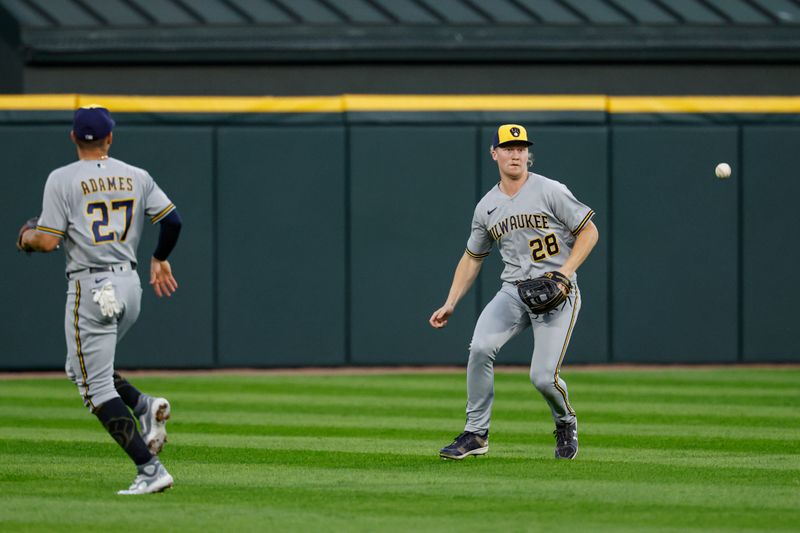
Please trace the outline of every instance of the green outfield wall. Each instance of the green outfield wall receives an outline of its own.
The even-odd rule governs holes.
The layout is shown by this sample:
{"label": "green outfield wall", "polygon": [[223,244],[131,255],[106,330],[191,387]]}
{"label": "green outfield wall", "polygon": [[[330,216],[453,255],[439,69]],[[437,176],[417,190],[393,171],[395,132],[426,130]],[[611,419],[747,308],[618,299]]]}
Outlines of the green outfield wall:
{"label": "green outfield wall", "polygon": [[[800,98],[709,97],[687,98],[472,96],[359,96],[283,98],[204,98],[43,95],[0,98],[0,157],[4,167],[1,222],[7,234],[1,288],[5,345],[0,361],[1,369],[55,369],[63,366],[65,285],[63,253],[27,257],[14,249],[13,240],[21,222],[40,211],[43,186],[49,171],[76,158],[68,137],[72,109],[90,102],[108,105],[117,120],[112,155],[149,170],[178,207],[186,225],[171,261],[181,288],[172,298],[159,300],[146,287],[140,321],[118,347],[118,367],[178,368],[465,364],[472,328],[480,310],[498,290],[501,262],[496,251],[487,259],[480,277],[445,330],[433,331],[426,320],[445,298],[456,263],[463,252],[475,203],[498,179],[487,149],[496,124],[513,121],[526,124],[534,141],[535,171],[563,182],[595,211],[601,241],[578,274],[584,304],[566,361],[570,363],[712,363],[800,361],[792,309],[800,294],[793,276],[800,254],[790,231],[794,200],[800,197]],[[497,363],[528,364],[533,345],[529,334],[521,335],[500,352]],[[158,237],[155,227],[141,240],[139,274],[147,284],[147,259]],[[713,167],[724,160],[734,168],[731,179],[716,179]]]}

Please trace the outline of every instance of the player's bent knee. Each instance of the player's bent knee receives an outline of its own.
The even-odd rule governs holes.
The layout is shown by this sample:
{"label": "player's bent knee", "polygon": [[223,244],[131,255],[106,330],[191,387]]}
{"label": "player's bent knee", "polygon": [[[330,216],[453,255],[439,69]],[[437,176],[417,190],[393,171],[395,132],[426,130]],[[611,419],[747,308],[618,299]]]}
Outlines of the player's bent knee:
{"label": "player's bent knee", "polygon": [[489,361],[493,362],[495,358],[498,348],[490,343],[479,341],[473,340],[470,346],[470,361],[477,363],[485,362]]}
{"label": "player's bent knee", "polygon": [[486,337],[484,336],[477,336],[472,338],[469,346],[470,356],[474,354],[476,355],[488,357],[493,361],[503,344],[504,343],[498,343],[496,339],[491,336]]}
{"label": "player's bent knee", "polygon": [[554,382],[553,373],[547,373],[541,372],[536,374],[532,373],[530,375],[531,382],[538,391],[543,392],[552,390],[554,387]]}

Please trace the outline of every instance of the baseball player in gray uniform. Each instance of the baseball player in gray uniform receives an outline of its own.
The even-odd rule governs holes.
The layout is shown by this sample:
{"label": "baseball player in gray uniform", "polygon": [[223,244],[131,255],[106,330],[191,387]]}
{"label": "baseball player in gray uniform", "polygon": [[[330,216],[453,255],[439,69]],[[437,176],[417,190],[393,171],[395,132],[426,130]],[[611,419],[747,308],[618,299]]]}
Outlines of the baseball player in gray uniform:
{"label": "baseball player in gray uniform", "polygon": [[[496,355],[504,344],[531,325],[535,343],[530,370],[530,379],[549,405],[556,427],[555,458],[573,459],[578,452],[577,419],[569,401],[566,384],[558,374],[581,306],[581,296],[577,284],[576,270],[583,263],[598,240],[598,231],[592,221],[594,211],[578,201],[563,184],[527,170],[532,161],[528,150],[531,143],[523,126],[507,123],[497,128],[491,148],[491,156],[498,165],[500,180],[476,206],[466,250],[456,269],[451,288],[445,304],[433,313],[429,321],[434,328],[443,328],[460,300],[472,285],[492,247],[496,242],[505,266],[500,290],[482,312],[476,324],[469,350],[467,373],[466,429],[451,444],[441,449],[440,456],[451,459],[462,459],[470,455],[482,455],[488,453],[488,436],[494,391],[493,367]],[[519,296],[515,283],[556,269],[572,281],[572,290],[564,306],[541,316],[534,315]]]}
{"label": "baseball player in gray uniform", "polygon": [[[176,244],[182,223],[175,207],[147,172],[108,156],[114,123],[107,109],[95,105],[76,110],[71,135],[80,160],[51,172],[45,185],[42,212],[34,227],[23,227],[16,245],[23,251],[50,252],[64,245],[68,283],[65,322],[67,349],[66,373],[77,386],[85,404],[136,464],[137,475],[132,485],[118,494],[142,494],[161,491],[173,485],[173,479],[157,457],[166,440],[165,424],[171,412],[168,400],[143,394],[114,371],[115,347],[138,319],[142,289],[136,269],[136,252],[145,218],[160,225],[159,242],[150,263],[150,283],[158,296],[169,296],[178,288],[167,257]],[[140,419],[139,432],[130,409]]]}

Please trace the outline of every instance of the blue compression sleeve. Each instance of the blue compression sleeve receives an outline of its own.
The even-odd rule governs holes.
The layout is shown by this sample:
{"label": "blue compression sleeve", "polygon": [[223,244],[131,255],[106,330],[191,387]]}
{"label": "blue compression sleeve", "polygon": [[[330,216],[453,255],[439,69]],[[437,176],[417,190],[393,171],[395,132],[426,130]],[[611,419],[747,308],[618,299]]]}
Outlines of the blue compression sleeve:
{"label": "blue compression sleeve", "polygon": [[166,260],[169,255],[172,251],[177,243],[182,226],[182,220],[176,209],[160,221],[160,230],[158,243],[153,255],[157,260],[162,261]]}

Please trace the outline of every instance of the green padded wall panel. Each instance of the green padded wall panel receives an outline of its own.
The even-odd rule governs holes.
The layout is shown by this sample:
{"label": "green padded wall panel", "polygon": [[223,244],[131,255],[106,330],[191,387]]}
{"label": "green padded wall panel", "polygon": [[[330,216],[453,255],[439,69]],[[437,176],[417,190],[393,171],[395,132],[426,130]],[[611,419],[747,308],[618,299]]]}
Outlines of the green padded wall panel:
{"label": "green padded wall panel", "polygon": [[737,128],[732,126],[616,126],[613,131],[612,218],[612,336],[614,361],[637,362],[700,363],[736,361],[738,345],[737,292],[738,269],[737,200],[737,179],[719,180],[713,173],[719,161],[735,161],[738,149]]}
{"label": "green padded wall panel", "polygon": [[337,365],[345,363],[345,214],[344,131],[342,127],[310,126],[306,127],[227,127],[218,129],[218,217],[219,283],[218,287],[219,359],[222,366],[280,366]]}
{"label": "green padded wall panel", "polygon": [[[747,362],[785,361],[800,361],[800,351],[797,334],[797,304],[800,299],[800,286],[793,280],[800,260],[800,250],[791,229],[795,223],[794,203],[800,196],[800,182],[797,169],[800,165],[800,127],[761,127],[753,126],[743,128],[743,168],[734,170],[734,179],[741,179],[743,183],[742,246],[743,278],[743,360]],[[758,283],[759,278],[771,286],[765,299],[765,283]]]}
{"label": "green padded wall panel", "polygon": [[425,126],[404,126],[382,127],[360,126],[352,128],[351,139],[352,331],[352,362],[359,364],[423,364],[466,363],[468,345],[475,318],[474,290],[462,300],[448,326],[438,332],[428,325],[429,316],[446,300],[456,265],[464,252],[474,200],[476,178],[475,153],[477,130],[469,127]]}

